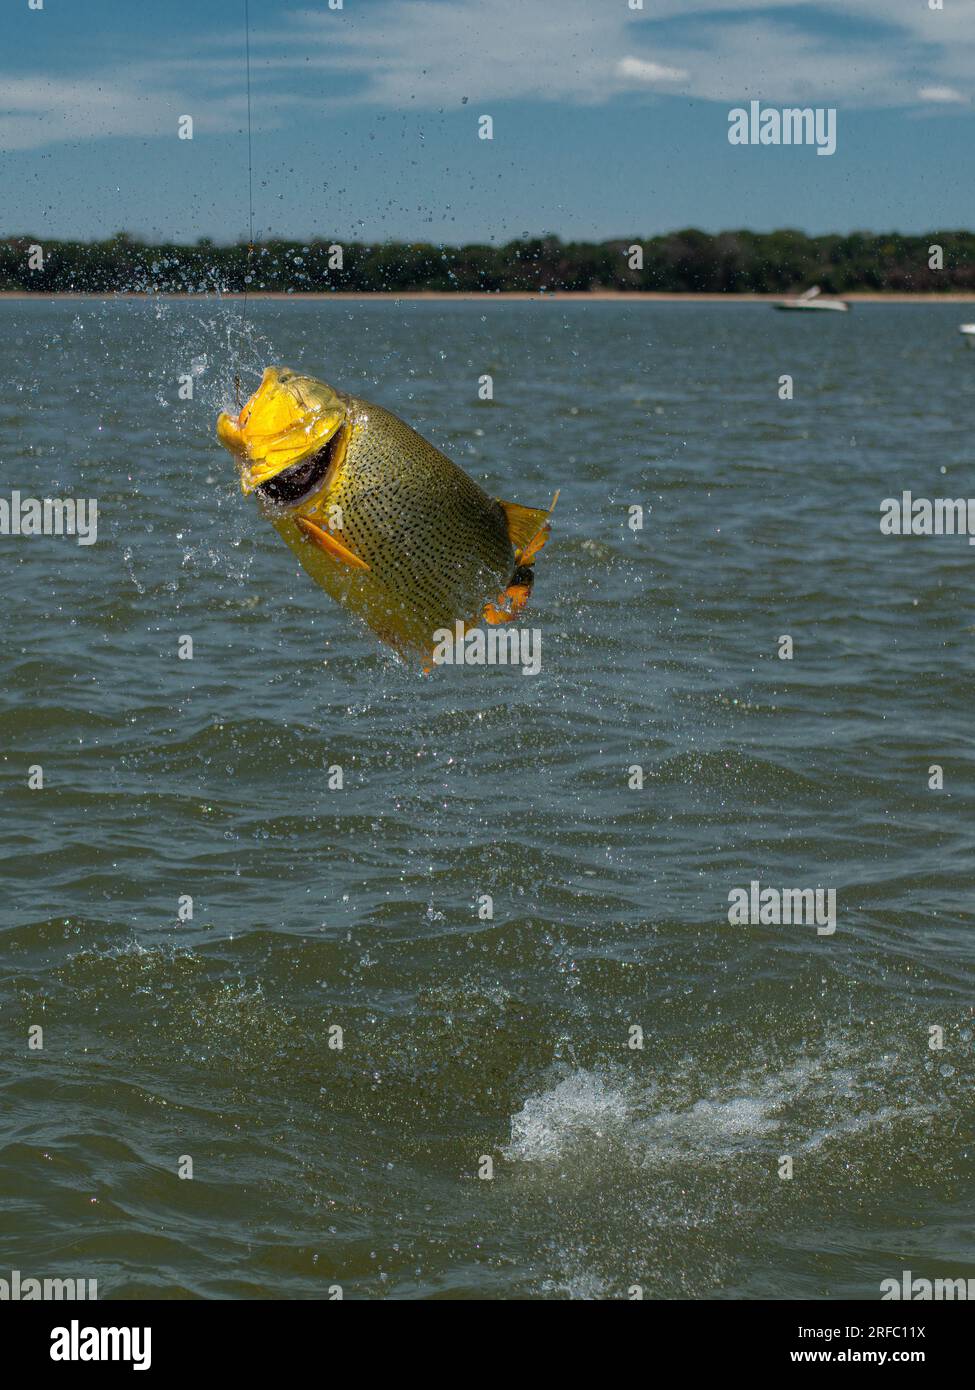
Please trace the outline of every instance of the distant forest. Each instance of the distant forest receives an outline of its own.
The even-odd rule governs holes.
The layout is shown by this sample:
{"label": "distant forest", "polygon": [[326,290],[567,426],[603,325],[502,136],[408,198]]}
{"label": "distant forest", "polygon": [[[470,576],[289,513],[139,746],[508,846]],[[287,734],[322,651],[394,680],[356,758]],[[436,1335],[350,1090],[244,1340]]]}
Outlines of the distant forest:
{"label": "distant forest", "polygon": [[[710,234],[690,229],[655,237],[622,239],[598,243],[564,242],[555,237],[527,238],[498,246],[475,244],[453,247],[416,243],[367,244],[268,240],[249,251],[246,244],[221,246],[204,239],[193,245],[149,245],[123,232],[102,242],[57,241],[23,235],[0,240],[0,290],[39,292],[182,292],[249,291],[308,292],[449,291],[466,292],[539,291],[789,292],[815,283],[833,294],[852,291],[930,292],[975,289],[975,233],[960,231],[911,236],[858,233],[809,237],[791,229],[762,234],[744,231]],[[943,269],[930,269],[931,249],[942,247]]]}

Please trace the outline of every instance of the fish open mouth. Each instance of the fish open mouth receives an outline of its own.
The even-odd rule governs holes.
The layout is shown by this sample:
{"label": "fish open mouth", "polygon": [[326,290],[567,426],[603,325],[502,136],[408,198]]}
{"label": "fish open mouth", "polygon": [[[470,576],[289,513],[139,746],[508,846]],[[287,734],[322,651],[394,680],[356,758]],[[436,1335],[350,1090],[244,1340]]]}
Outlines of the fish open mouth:
{"label": "fish open mouth", "polygon": [[[259,489],[269,499],[285,503],[305,496],[334,461],[346,431],[347,406],[344,398],[324,384],[284,368],[266,368],[259,387],[235,418],[223,411],[217,419],[217,438],[237,459],[241,468],[241,485],[245,495]],[[280,489],[270,490],[268,485],[282,478]],[[332,441],[337,441],[331,457],[326,454]],[[319,475],[323,454],[326,465]]]}
{"label": "fish open mouth", "polygon": [[259,496],[279,506],[294,506],[319,489],[332,466],[344,452],[346,427],[339,427],[325,446],[312,456],[283,470],[265,482],[258,484],[255,490]]}

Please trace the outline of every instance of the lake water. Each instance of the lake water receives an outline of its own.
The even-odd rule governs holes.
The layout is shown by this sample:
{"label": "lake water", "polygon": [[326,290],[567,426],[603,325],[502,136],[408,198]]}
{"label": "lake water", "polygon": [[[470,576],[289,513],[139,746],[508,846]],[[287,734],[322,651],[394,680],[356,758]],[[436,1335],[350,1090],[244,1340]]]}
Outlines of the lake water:
{"label": "lake water", "polygon": [[[848,316],[777,315],[764,304],[265,302],[251,305],[241,371],[248,394],[266,362],[283,362],[394,409],[497,495],[536,507],[563,489],[527,617],[544,635],[540,674],[499,667],[407,671],[313,585],[237,485],[232,462],[212,437],[215,412],[230,403],[240,305],[190,302],[0,303],[0,494],[98,498],[98,542],[0,536],[6,605],[0,719],[3,785],[0,1172],[5,1272],[97,1278],[101,1298],[183,1297],[358,1298],[625,1298],[636,1284],[647,1298],[877,1298],[886,1276],[975,1277],[971,1235],[975,794],[973,552],[963,537],[881,536],[880,503],[889,496],[968,497],[972,488],[975,359],[957,336],[960,306],[859,306]],[[837,927],[729,924],[729,891],[750,885],[835,890]],[[477,400],[483,373],[494,377],[494,401]],[[196,359],[194,400],[177,394]]]}

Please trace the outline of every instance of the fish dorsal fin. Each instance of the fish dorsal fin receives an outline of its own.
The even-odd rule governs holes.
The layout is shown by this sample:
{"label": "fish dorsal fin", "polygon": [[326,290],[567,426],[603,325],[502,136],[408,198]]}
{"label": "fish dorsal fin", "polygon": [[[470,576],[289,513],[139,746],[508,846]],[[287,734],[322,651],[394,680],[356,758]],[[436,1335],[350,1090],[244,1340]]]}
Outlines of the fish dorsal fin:
{"label": "fish dorsal fin", "polygon": [[509,538],[516,553],[516,560],[520,563],[527,562],[544,544],[548,536],[548,520],[558,498],[558,491],[548,509],[530,508],[498,499],[505,514]]}

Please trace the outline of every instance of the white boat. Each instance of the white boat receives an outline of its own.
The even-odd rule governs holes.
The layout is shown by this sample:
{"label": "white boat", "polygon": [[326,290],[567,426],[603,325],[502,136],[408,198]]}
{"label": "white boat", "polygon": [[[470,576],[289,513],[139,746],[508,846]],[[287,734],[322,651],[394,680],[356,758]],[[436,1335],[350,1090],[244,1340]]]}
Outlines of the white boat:
{"label": "white boat", "polygon": [[814,285],[797,298],[784,300],[776,302],[773,307],[778,310],[789,311],[816,311],[845,312],[849,311],[849,305],[844,301],[840,299],[822,297],[821,287]]}
{"label": "white boat", "polygon": [[975,346],[975,323],[963,324],[959,326],[959,331],[965,338],[965,340],[969,346]]}

